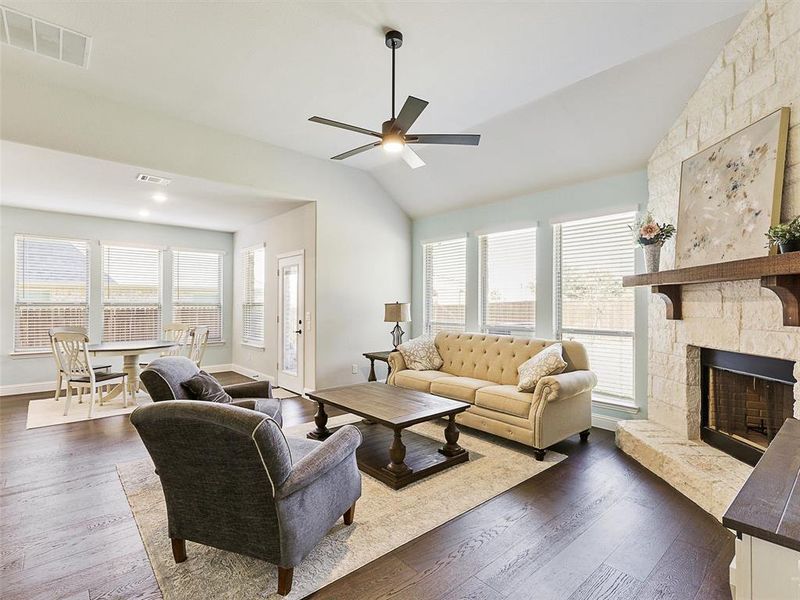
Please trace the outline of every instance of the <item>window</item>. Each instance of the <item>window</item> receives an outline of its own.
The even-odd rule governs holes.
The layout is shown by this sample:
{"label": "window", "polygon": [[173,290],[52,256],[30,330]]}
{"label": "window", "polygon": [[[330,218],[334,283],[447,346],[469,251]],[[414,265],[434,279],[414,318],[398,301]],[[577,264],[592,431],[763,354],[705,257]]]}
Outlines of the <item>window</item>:
{"label": "window", "polygon": [[162,337],[161,326],[161,251],[156,248],[129,246],[104,245],[102,249],[103,259],[103,341],[120,341],[158,339]]}
{"label": "window", "polygon": [[483,235],[479,237],[480,259],[480,314],[481,332],[488,333],[524,335],[532,336],[535,330],[536,234],[536,228]]}
{"label": "window", "polygon": [[14,350],[20,352],[49,351],[50,345],[48,329],[55,326],[77,326],[88,328],[89,300],[89,247],[87,241],[39,237],[27,235],[16,235],[15,240],[15,305]]}
{"label": "window", "polygon": [[173,321],[194,326],[203,325],[209,327],[209,341],[222,341],[223,325],[222,300],[222,254],[217,252],[208,252],[181,250],[172,250],[173,264],[172,296],[173,310]]}
{"label": "window", "polygon": [[244,282],[242,315],[242,340],[244,344],[261,348],[264,348],[264,312],[265,268],[265,246],[260,246],[246,249],[242,253],[243,284]]}
{"label": "window", "polygon": [[465,331],[465,308],[466,286],[466,238],[431,243],[423,245],[424,257],[424,333],[433,334],[443,330]]}
{"label": "window", "polygon": [[633,399],[634,367],[634,289],[622,287],[622,277],[634,273],[634,248],[629,227],[634,222],[635,212],[565,222],[555,227],[555,301],[557,338],[580,341],[587,348],[591,368],[598,376],[597,392],[624,399]]}

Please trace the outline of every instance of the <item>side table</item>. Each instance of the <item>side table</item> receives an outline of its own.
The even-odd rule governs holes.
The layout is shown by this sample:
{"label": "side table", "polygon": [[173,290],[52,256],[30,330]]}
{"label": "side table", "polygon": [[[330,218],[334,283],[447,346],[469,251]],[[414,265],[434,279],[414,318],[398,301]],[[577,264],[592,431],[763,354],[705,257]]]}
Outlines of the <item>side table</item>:
{"label": "side table", "polygon": [[377,352],[367,352],[363,354],[364,357],[370,360],[370,371],[368,377],[368,381],[371,382],[377,381],[377,379],[374,367],[376,360],[382,362],[386,363],[389,370],[387,374],[387,381],[388,379],[388,375],[391,371],[391,367],[389,367],[388,358],[392,351],[379,351]]}

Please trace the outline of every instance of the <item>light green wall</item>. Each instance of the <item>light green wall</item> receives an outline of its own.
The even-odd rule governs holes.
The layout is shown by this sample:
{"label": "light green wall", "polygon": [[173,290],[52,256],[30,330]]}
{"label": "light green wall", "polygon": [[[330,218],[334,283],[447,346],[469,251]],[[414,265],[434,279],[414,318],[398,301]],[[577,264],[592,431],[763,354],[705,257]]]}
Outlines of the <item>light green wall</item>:
{"label": "light green wall", "polygon": [[[412,251],[412,330],[414,335],[422,334],[423,280],[422,243],[467,234],[467,330],[478,331],[478,242],[475,232],[508,230],[538,224],[536,252],[537,256],[536,315],[537,338],[550,338],[554,337],[553,308],[553,222],[645,208],[648,198],[646,170],[639,170],[634,172],[519,197],[415,220],[413,224]],[[640,410],[635,418],[646,416],[647,394],[647,293],[645,289],[636,289],[636,306],[635,370],[636,374],[635,401]],[[630,413],[594,406],[593,414],[616,419],[634,418]],[[641,256],[636,252],[637,272],[643,269]]]}
{"label": "light green wall", "polygon": [[[0,212],[0,277],[4,283],[0,292],[0,389],[4,389],[3,393],[20,393],[27,390],[23,387],[17,390],[8,387],[31,386],[55,380],[53,358],[48,355],[13,357],[14,289],[14,234],[29,234],[90,240],[90,261],[92,281],[90,313],[90,335],[93,342],[100,338],[102,324],[102,306],[98,296],[102,267],[98,241],[134,243],[165,247],[173,247],[223,251],[223,337],[226,343],[209,345],[204,358],[204,365],[226,365],[231,363],[232,320],[231,316],[233,276],[233,234],[203,230],[17,208],[2,206]],[[169,290],[168,280],[171,276],[171,263],[165,256],[164,267],[164,290]],[[121,359],[113,359],[114,363],[121,363]],[[165,304],[169,304],[172,299],[166,298]]]}

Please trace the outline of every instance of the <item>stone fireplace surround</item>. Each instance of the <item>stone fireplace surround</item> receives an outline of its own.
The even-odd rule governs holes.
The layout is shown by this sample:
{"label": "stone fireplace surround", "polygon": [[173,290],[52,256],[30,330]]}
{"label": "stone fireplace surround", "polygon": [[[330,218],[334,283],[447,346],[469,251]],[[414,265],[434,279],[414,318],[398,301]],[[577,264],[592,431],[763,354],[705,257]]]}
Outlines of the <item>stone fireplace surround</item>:
{"label": "stone fireplace surround", "polygon": [[[700,412],[699,347],[703,347],[796,361],[794,375],[800,382],[800,328],[783,326],[781,304],[777,297],[754,280],[693,285],[682,290],[682,320],[666,320],[664,300],[650,295],[648,321],[649,336],[647,420],[620,421],[616,435],[619,447],[719,519],[752,470],[749,466],[700,441]],[[658,221],[677,223],[681,161],[783,106],[790,106],[790,125],[782,202],[781,221],[787,221],[800,213],[800,76],[800,1],[756,0],[669,131],[655,149],[648,163],[649,207]],[[661,269],[674,268],[674,246],[670,242],[662,251]],[[795,417],[800,419],[800,383],[794,386]]]}

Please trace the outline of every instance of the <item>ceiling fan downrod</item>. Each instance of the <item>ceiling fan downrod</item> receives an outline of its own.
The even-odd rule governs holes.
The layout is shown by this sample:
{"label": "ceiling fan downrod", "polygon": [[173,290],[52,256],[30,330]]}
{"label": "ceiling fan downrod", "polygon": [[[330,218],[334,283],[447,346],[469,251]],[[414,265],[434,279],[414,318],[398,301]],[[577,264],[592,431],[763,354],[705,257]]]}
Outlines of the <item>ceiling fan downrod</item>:
{"label": "ceiling fan downrod", "polygon": [[392,52],[392,69],[391,92],[391,118],[393,122],[396,118],[395,109],[395,50],[402,46],[403,38],[401,31],[391,30],[385,33],[385,42]]}

